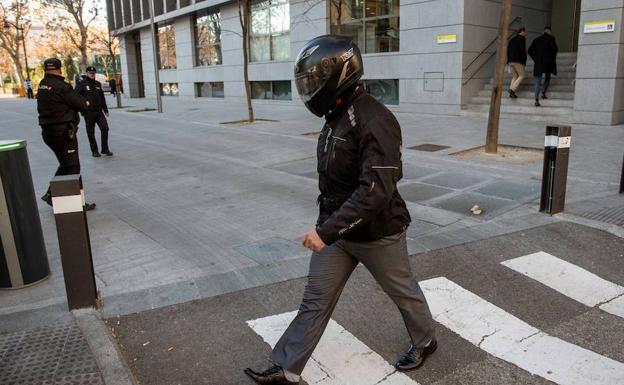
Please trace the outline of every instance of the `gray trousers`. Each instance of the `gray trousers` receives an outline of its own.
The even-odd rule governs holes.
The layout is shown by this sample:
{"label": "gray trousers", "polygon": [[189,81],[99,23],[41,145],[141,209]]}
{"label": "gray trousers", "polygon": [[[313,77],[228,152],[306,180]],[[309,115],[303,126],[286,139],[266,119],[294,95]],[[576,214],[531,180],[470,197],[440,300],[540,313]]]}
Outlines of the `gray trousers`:
{"label": "gray trousers", "polygon": [[352,242],[341,240],[324,248],[321,252],[312,254],[307,283],[302,301],[297,315],[277,343],[272,352],[271,359],[287,371],[297,374],[301,373],[319,341],[328,323],[348,278],[359,262],[367,268],[382,288],[392,299],[400,311],[413,345],[423,348],[434,336],[434,324],[425,298],[417,282],[412,275],[408,259],[405,232],[370,242]]}

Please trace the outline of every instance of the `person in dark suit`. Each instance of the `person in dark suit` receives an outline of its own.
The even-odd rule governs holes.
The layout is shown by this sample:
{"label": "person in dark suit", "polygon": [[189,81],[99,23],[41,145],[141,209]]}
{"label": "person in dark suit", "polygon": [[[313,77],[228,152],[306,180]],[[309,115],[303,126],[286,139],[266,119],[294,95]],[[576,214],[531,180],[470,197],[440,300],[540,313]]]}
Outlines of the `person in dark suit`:
{"label": "person in dark suit", "polygon": [[516,35],[509,41],[507,53],[507,63],[512,71],[513,77],[510,84],[509,95],[510,98],[517,98],[516,91],[524,79],[525,73],[525,68],[527,60],[526,43],[526,38],[527,32],[526,28],[522,27],[518,31]]}
{"label": "person in dark suit", "polygon": [[[555,36],[552,36],[551,28],[548,26],[544,28],[544,33],[533,41],[528,51],[529,56],[533,59],[534,63],[535,91],[535,107],[540,106],[539,100],[540,92],[543,99],[547,99],[546,93],[550,82],[551,74],[557,75],[556,57],[558,52]],[[542,75],[545,75],[545,78],[542,89]]]}

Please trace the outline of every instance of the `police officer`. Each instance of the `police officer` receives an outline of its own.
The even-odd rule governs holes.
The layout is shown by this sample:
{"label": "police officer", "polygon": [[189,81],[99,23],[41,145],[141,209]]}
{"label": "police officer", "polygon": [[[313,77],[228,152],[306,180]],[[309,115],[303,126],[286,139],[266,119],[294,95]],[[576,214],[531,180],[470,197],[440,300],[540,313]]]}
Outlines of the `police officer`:
{"label": "police officer", "polygon": [[358,48],[350,38],[327,35],[315,38],[306,44],[296,59],[295,82],[299,93],[307,108],[316,116],[324,116],[326,121],[318,141],[317,150],[320,194],[319,198],[320,212],[316,227],[307,232],[303,239],[303,245],[313,251],[311,259],[307,283],[298,313],[273,349],[271,359],[275,365],[262,373],[246,368],[245,372],[258,384],[299,384],[300,375],[322,335],[347,280],[359,261],[365,266],[399,309],[411,340],[410,349],[394,364],[398,371],[417,369],[437,347],[433,321],[425,298],[410,269],[407,252],[405,232],[411,220],[405,203],[397,190],[397,182],[402,178],[401,133],[399,123],[388,109],[366,92],[359,80],[363,73],[362,59]]}
{"label": "police officer", "polygon": [[86,77],[77,84],[76,91],[88,100],[90,104],[84,113],[86,129],[93,157],[100,157],[101,155],[98,149],[98,145],[95,136],[95,124],[97,124],[101,132],[101,144],[102,154],[110,156],[114,154],[109,150],[108,141],[108,133],[109,129],[107,119],[109,114],[101,83],[95,79],[96,71],[95,67],[90,66],[86,68]]}
{"label": "police officer", "polygon": [[[60,164],[55,175],[80,174],[80,167],[78,145],[76,134],[79,121],[78,111],[84,111],[88,105],[88,101],[75,92],[72,86],[64,81],[61,62],[57,57],[44,60],[44,68],[45,74],[39,85],[37,96],[37,108],[39,115],[39,123],[42,128],[42,136],[45,143],[49,146],[56,156]],[[52,201],[50,187],[47,192],[41,199],[52,207]],[[85,210],[91,210],[96,207],[95,203],[85,203]]]}

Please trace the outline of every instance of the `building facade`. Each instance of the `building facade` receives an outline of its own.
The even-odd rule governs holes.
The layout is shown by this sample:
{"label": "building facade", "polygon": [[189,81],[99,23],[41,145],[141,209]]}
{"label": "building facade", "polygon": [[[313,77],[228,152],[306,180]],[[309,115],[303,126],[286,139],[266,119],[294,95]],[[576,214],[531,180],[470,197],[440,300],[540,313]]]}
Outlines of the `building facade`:
{"label": "building facade", "polygon": [[[293,61],[303,45],[315,36],[331,33],[353,36],[363,53],[365,85],[370,92],[394,110],[438,114],[485,114],[491,86],[496,44],[502,6],[499,0],[249,0],[249,73],[253,98],[268,103],[285,103],[300,104],[293,81]],[[244,102],[242,37],[238,2],[214,0],[107,0],[109,27],[120,39],[122,71],[125,93],[131,97],[154,97],[158,89],[164,96],[184,98],[221,98],[234,102]],[[529,30],[528,43],[542,32],[544,26],[551,25],[560,47],[560,73],[551,84],[552,97],[538,111],[532,105],[532,74],[528,73],[523,88],[526,97],[515,100],[504,100],[503,113],[511,115],[532,116],[539,114],[561,121],[610,125],[624,122],[624,31],[621,24],[624,17],[624,0],[513,0],[512,30],[524,25]],[[154,8],[157,36],[152,36],[150,21],[150,6]],[[160,84],[155,85],[154,60],[158,63]],[[153,51],[152,38],[156,39],[157,55]]]}

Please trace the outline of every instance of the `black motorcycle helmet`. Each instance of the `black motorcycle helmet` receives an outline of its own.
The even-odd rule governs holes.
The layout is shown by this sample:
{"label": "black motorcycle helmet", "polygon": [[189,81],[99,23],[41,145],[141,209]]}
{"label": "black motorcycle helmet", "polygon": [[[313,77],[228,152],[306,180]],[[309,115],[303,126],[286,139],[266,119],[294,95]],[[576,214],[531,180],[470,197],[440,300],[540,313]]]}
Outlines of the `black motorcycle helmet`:
{"label": "black motorcycle helmet", "polygon": [[314,114],[320,117],[328,113],[335,105],[337,99],[346,90],[357,82],[363,74],[363,66],[360,50],[350,37],[330,35],[325,35],[314,38],[303,47],[296,60],[294,73],[297,90],[306,107]]}

